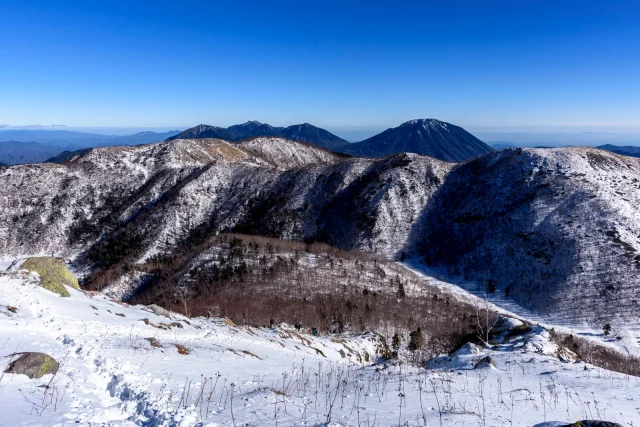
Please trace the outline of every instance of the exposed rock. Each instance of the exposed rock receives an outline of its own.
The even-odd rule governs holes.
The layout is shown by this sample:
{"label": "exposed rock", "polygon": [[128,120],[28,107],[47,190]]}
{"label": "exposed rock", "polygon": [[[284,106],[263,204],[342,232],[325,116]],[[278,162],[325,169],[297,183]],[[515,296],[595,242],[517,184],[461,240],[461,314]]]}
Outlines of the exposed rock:
{"label": "exposed rock", "polygon": [[495,364],[490,356],[486,356],[476,361],[473,366],[473,369],[482,369],[495,368]]}
{"label": "exposed rock", "polygon": [[47,354],[35,352],[26,352],[24,353],[17,353],[13,356],[19,356],[17,359],[11,362],[5,371],[5,373],[26,375],[30,378],[39,378],[45,375],[56,373],[59,367],[58,362]]}
{"label": "exposed rock", "polygon": [[509,317],[503,316],[499,316],[491,332],[491,336],[492,340],[498,343],[502,343],[509,338],[516,336],[520,333],[527,331],[527,326],[520,320]]}
{"label": "exposed rock", "polygon": [[65,286],[69,286],[75,289],[79,289],[78,281],[72,272],[68,268],[64,261],[60,259],[51,257],[34,257],[26,260],[20,268],[26,270],[37,273],[40,278],[40,286],[48,290],[65,297],[71,296]]}
{"label": "exposed rock", "polygon": [[624,427],[620,424],[611,422],[594,420],[581,420],[583,421],[578,421],[573,423],[562,427]]}
{"label": "exposed rock", "polygon": [[574,362],[578,360],[579,360],[579,356],[577,354],[570,350],[564,347],[560,347],[558,350],[558,357],[561,361],[566,362]]}

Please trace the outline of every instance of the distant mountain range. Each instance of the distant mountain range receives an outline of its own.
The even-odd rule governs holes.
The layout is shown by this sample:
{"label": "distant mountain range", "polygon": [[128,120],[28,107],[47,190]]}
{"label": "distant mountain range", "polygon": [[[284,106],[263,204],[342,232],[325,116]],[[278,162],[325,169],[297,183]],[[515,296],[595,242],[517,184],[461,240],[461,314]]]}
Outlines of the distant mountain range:
{"label": "distant mountain range", "polygon": [[33,141],[29,142],[25,142],[11,140],[7,141],[0,141],[0,163],[11,164],[39,163],[51,156],[55,156],[60,152],[60,148],[52,145],[49,145]]}
{"label": "distant mountain range", "polygon": [[8,164],[39,163],[62,154],[61,152],[73,152],[93,147],[118,146],[126,146],[144,144],[162,141],[168,137],[179,133],[179,130],[159,133],[147,131],[125,136],[116,136],[81,132],[57,130],[6,130],[0,132],[0,162]]}
{"label": "distant mountain range", "polygon": [[542,146],[555,147],[578,146],[601,146],[607,144],[619,146],[635,146],[640,145],[640,133],[622,132],[589,132],[567,131],[550,132],[544,130],[529,132],[515,132],[506,130],[502,131],[489,132],[477,129],[479,130],[473,132],[475,136],[486,142],[490,145],[502,143],[512,144],[517,147],[527,147]]}
{"label": "distant mountain range", "polygon": [[606,150],[613,152],[617,154],[633,157],[640,157],[640,147],[636,146],[619,146],[609,144],[603,145],[598,147],[598,148]]}
{"label": "distant mountain range", "polygon": [[517,146],[515,144],[503,141],[496,141],[494,142],[490,142],[487,144],[493,148],[493,149],[498,150],[512,148],[516,148]]}
{"label": "distant mountain range", "polygon": [[256,121],[250,121],[243,124],[231,126],[226,128],[201,124],[174,136],[167,138],[167,141],[178,139],[186,139],[215,138],[227,141],[236,142],[255,137],[263,136],[266,137],[281,137],[294,141],[311,143],[323,148],[338,151],[339,148],[349,144],[347,141],[323,129],[307,123],[285,127],[276,127]]}
{"label": "distant mountain range", "polygon": [[276,136],[299,142],[306,142],[337,152],[362,157],[381,157],[406,152],[419,154],[450,162],[459,162],[468,160],[493,151],[492,148],[460,127],[433,119],[419,119],[406,122],[395,128],[388,129],[381,133],[361,142],[351,143],[323,129],[307,123],[285,127],[275,127],[255,121],[248,122],[226,128],[201,124],[169,138],[166,140],[185,139],[214,138],[229,141],[238,141],[259,136]]}
{"label": "distant mountain range", "polygon": [[[124,146],[144,144],[166,140],[213,138],[235,143],[257,137],[277,137],[299,142],[306,142],[339,153],[360,157],[382,157],[405,152],[418,154],[453,163],[466,161],[500,149],[512,148],[519,145],[508,141],[497,141],[486,144],[459,126],[433,119],[409,120],[397,127],[388,129],[363,141],[351,143],[326,130],[307,123],[285,127],[278,127],[256,121],[225,127],[201,124],[183,131],[155,132],[140,132],[132,135],[118,136],[60,130],[12,130],[0,131],[0,163],[13,164],[46,162],[63,163],[91,148],[110,146]],[[640,147],[607,144],[597,147],[622,155],[640,157]]]}

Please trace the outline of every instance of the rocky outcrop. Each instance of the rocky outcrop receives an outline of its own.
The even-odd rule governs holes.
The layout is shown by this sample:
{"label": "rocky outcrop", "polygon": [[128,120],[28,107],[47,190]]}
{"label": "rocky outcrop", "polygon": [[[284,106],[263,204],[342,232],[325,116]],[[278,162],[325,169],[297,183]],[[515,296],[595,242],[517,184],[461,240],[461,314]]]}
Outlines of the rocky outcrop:
{"label": "rocky outcrop", "polygon": [[71,296],[65,287],[66,285],[75,289],[79,289],[79,284],[77,279],[74,274],[70,271],[64,261],[60,259],[51,257],[36,257],[27,259],[19,268],[32,272],[37,273],[39,277],[39,283],[41,287],[64,297]]}

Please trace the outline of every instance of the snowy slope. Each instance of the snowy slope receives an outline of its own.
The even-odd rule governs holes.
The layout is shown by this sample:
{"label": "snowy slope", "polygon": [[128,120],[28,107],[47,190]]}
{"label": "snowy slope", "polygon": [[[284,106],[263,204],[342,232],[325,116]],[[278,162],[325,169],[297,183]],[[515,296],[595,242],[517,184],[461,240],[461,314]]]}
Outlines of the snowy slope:
{"label": "snowy slope", "polygon": [[[571,356],[549,340],[549,334],[539,327],[487,350],[469,344],[451,356],[442,356],[428,363],[429,370],[403,365],[370,366],[380,348],[375,335],[320,339],[285,326],[274,329],[230,326],[220,319],[185,319],[175,314],[169,318],[155,315],[143,306],[129,306],[110,301],[104,297],[71,290],[72,297],[60,298],[17,274],[0,276],[0,355],[6,363],[10,354],[22,351],[44,351],[62,364],[56,375],[30,380],[25,376],[5,374],[0,378],[0,405],[3,409],[2,422],[11,425],[57,425],[76,423],[84,425],[276,425],[285,426],[317,424],[340,425],[440,425],[533,425],[554,420],[568,422],[586,418],[607,419],[631,427],[639,416],[640,380],[621,375],[580,363],[562,362],[558,355]],[[490,356],[495,367],[472,369],[484,356]],[[175,343],[187,347],[190,354],[179,354]],[[153,347],[149,338],[155,338],[159,347]],[[16,308],[15,313],[4,308],[10,305]]]}
{"label": "snowy slope", "polygon": [[325,164],[336,163],[345,157],[315,146],[295,143],[288,139],[273,137],[257,137],[235,144],[235,146],[260,158],[268,163],[277,167],[286,169],[317,164]]}
{"label": "snowy slope", "polygon": [[426,232],[422,237],[422,251],[431,266],[445,266],[450,273],[478,283],[489,292],[496,288],[524,306],[541,314],[551,314],[571,320],[604,323],[613,321],[638,323],[637,313],[640,308],[640,221],[640,160],[590,148],[568,148],[564,149],[512,149],[499,151],[455,167],[423,215]]}

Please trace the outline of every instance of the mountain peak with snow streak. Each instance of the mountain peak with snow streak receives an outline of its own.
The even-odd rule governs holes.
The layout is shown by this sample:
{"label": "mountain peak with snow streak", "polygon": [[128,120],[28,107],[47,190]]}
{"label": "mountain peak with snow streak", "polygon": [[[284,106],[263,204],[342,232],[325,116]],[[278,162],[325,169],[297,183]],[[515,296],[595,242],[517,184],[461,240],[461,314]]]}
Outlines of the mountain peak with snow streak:
{"label": "mountain peak with snow streak", "polygon": [[415,153],[450,162],[462,162],[493,151],[489,146],[462,128],[436,119],[428,118],[426,119],[416,119],[405,122],[395,128],[388,129],[379,134],[360,142],[351,144],[341,147],[339,151],[349,154],[368,157],[376,157],[405,152]]}

